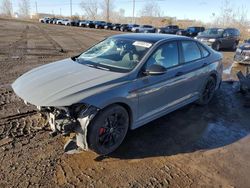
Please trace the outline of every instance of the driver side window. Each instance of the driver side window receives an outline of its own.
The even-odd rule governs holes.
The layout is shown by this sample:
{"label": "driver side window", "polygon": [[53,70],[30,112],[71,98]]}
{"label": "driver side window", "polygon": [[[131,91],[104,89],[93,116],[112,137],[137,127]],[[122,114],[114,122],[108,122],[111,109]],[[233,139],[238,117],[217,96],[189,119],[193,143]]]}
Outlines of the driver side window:
{"label": "driver side window", "polygon": [[157,49],[156,50],[151,56],[148,60],[147,63],[147,67],[152,66],[150,65],[157,64],[163,66],[166,68],[174,67],[175,66],[179,64],[178,43],[177,45],[177,42],[169,42],[167,43],[162,45]]}

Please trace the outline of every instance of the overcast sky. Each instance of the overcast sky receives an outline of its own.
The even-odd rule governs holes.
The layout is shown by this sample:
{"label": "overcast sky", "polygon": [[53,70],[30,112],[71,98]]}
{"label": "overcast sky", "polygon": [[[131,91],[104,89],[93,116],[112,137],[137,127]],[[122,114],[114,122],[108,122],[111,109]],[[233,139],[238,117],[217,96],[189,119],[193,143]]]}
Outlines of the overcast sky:
{"label": "overcast sky", "polygon": [[[156,2],[164,13],[164,17],[165,16],[177,17],[179,19],[193,19],[200,20],[204,22],[209,22],[213,17],[213,13],[218,14],[223,1],[226,0],[135,0],[135,6],[135,12],[137,16],[141,8],[148,2],[152,1]],[[63,15],[68,16],[70,15],[70,8],[69,4],[70,0],[30,0],[31,6],[31,11],[35,14],[35,2],[37,2],[38,8],[38,13],[47,13],[60,14],[60,8]],[[125,16],[132,16],[133,0],[114,0],[114,5],[116,10],[123,9],[125,10]],[[231,0],[230,2],[235,9],[240,8],[243,6],[248,10],[248,20],[250,17],[250,13],[248,8],[250,8],[250,0]],[[73,14],[77,13],[81,16],[83,13],[79,5],[82,0],[72,0],[73,8]],[[14,12],[18,12],[18,8],[19,0],[12,0]],[[98,0],[99,2],[104,1],[102,0]]]}

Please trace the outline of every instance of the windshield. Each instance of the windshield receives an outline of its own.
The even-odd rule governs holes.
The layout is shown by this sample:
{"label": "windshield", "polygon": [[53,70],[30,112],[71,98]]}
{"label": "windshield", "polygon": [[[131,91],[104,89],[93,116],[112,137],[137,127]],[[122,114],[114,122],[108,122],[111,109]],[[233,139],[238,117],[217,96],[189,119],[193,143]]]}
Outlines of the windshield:
{"label": "windshield", "polygon": [[196,30],[196,28],[192,27],[190,27],[186,30],[189,32],[195,32]]}
{"label": "windshield", "polygon": [[113,38],[109,38],[99,43],[80,55],[77,59],[79,63],[85,64],[85,65],[97,68],[118,72],[128,72],[132,70],[139,62],[152,45],[151,43],[140,41],[125,39]]}
{"label": "windshield", "polygon": [[208,29],[201,33],[201,35],[222,35],[224,31],[223,29],[213,28],[209,29]]}

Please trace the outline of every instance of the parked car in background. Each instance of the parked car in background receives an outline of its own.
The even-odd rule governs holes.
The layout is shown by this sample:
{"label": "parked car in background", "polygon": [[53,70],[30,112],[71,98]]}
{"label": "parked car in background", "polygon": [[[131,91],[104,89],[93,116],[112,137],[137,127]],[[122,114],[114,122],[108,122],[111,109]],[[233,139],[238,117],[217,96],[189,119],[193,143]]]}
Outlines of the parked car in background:
{"label": "parked car in background", "polygon": [[121,24],[117,23],[115,24],[113,24],[112,30],[120,30]]}
{"label": "parked car in background", "polygon": [[48,22],[50,18],[48,17],[43,17],[45,18],[41,18],[40,17],[39,22],[44,23],[48,23]]}
{"label": "parked car in background", "polygon": [[53,24],[53,21],[57,18],[49,18],[48,22],[49,24]]}
{"label": "parked car in background", "polygon": [[218,51],[223,48],[229,49],[236,50],[238,43],[239,45],[240,36],[240,32],[238,29],[234,28],[224,28],[226,29],[220,28],[212,28],[205,30],[206,31],[200,33],[200,34],[195,38],[202,42],[210,46],[214,49]]}
{"label": "parked car in background", "polygon": [[137,33],[155,33],[156,30],[153,26],[149,25],[140,25],[142,26],[134,27],[132,28],[131,31]]}
{"label": "parked car in background", "polygon": [[78,26],[79,24],[79,20],[76,20],[70,19],[66,21],[64,21],[64,25],[69,26]]}
{"label": "parked car in background", "polygon": [[112,30],[111,29],[113,28],[113,24],[111,22],[107,22],[106,24],[105,22],[104,29]]}
{"label": "parked car in background", "polygon": [[101,155],[109,154],[118,148],[123,141],[129,129],[135,129],[151,121],[191,103],[196,102],[202,105],[208,104],[219,87],[222,79],[222,55],[196,40],[182,36],[151,34],[124,34],[110,37],[77,56],[38,67],[19,77],[12,85],[14,92],[27,103],[35,105],[47,115],[52,130],[56,133],[68,134],[77,132],[74,144],[83,149],[91,149]]}
{"label": "parked car in background", "polygon": [[86,23],[86,27],[91,28],[95,28],[95,21],[89,21]]}
{"label": "parked car in background", "polygon": [[235,61],[241,64],[246,64],[250,65],[250,39],[246,40],[245,39],[244,43],[237,48],[234,58],[234,62]]}
{"label": "parked car in background", "polygon": [[59,19],[58,21],[57,19],[57,24],[60,25],[66,25],[64,24],[70,20],[68,19]]}
{"label": "parked car in background", "polygon": [[55,24],[57,24],[57,21],[62,19],[58,18],[55,18],[52,23]]}
{"label": "parked car in background", "polygon": [[129,27],[128,26],[128,24],[122,24],[120,27],[120,31],[125,31],[125,28]]}
{"label": "parked car in background", "polygon": [[179,29],[179,26],[175,25],[167,25],[169,26],[158,28],[157,31],[158,33],[171,34],[176,34]]}
{"label": "parked car in background", "polygon": [[104,27],[106,23],[105,21],[95,21],[94,25],[95,23],[95,28],[98,29],[104,29]]}
{"label": "parked car in background", "polygon": [[79,27],[86,27],[86,25],[88,21],[89,20],[81,20],[79,23]]}
{"label": "parked car in background", "polygon": [[135,27],[139,27],[139,25],[138,24],[124,24],[121,28],[120,30],[124,32],[130,32],[133,30],[131,29]]}
{"label": "parked car in background", "polygon": [[206,29],[203,27],[199,27],[193,26],[195,27],[189,27],[185,30],[181,30],[177,31],[178,32],[175,34],[180,35],[191,37],[196,37],[198,34],[199,33],[204,31]]}

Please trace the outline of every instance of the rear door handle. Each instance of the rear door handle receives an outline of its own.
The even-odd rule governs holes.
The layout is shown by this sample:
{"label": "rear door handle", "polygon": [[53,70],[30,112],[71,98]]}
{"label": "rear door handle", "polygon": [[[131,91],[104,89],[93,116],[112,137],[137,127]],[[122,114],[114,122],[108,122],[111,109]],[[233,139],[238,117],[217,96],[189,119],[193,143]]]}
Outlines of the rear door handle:
{"label": "rear door handle", "polygon": [[180,76],[184,74],[183,72],[177,72],[175,76],[176,77]]}

